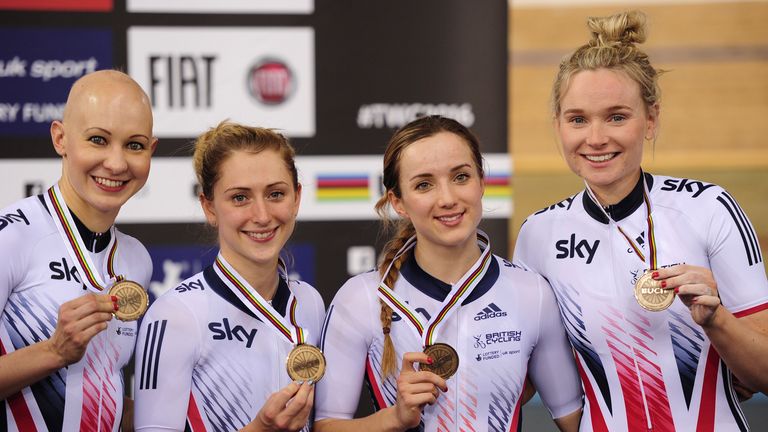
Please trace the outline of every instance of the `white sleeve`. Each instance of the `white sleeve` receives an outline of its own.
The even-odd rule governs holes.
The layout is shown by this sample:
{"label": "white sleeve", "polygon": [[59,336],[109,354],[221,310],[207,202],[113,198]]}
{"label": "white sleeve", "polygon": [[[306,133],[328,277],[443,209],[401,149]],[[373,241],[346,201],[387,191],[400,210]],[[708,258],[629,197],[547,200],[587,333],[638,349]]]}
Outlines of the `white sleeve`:
{"label": "white sleeve", "polygon": [[535,258],[533,252],[537,250],[536,246],[541,247],[541,242],[536,243],[532,231],[533,230],[532,223],[526,220],[521,227],[516,241],[512,259],[512,263],[527,270],[536,272],[537,270],[534,264]]}
{"label": "white sleeve", "polygon": [[200,329],[192,311],[176,296],[171,291],[155,301],[142,321],[136,348],[134,385],[135,403],[134,420],[135,430],[152,431],[184,430],[185,426],[191,387],[193,369],[199,356]]}
{"label": "white sleeve", "polygon": [[550,286],[540,275],[538,278],[541,297],[539,338],[529,361],[529,375],[541,397],[553,418],[559,418],[578,410],[583,406],[583,395],[580,378],[576,369],[572,348],[567,340],[558,309]]}
{"label": "white sleeve", "polygon": [[351,419],[357,408],[364,378],[367,353],[372,341],[372,314],[378,323],[378,302],[372,301],[376,310],[372,311],[370,295],[372,288],[366,284],[361,276],[356,276],[346,282],[337,293],[328,311],[324,327],[321,345],[327,361],[327,368],[324,378],[317,384],[315,402],[317,420],[328,418]]}
{"label": "white sleeve", "polygon": [[746,215],[735,200],[726,192],[718,188],[720,192],[716,198],[718,202],[707,231],[707,239],[709,264],[717,284],[722,303],[730,311],[737,314],[741,312],[748,314],[750,309],[766,305],[768,301],[768,282],[759,243],[753,227]]}
{"label": "white sleeve", "polygon": [[[17,205],[3,209],[2,214],[6,215],[6,218],[0,218],[0,256],[3,256],[0,260],[0,313],[4,310],[9,297],[16,287],[21,284],[27,272],[29,253],[35,249],[35,245],[30,243],[30,238],[35,242],[39,241],[38,237],[33,235],[29,222],[29,207],[21,209],[21,203],[17,203]],[[18,221],[22,217],[26,223]],[[8,219],[12,217],[17,219]]]}

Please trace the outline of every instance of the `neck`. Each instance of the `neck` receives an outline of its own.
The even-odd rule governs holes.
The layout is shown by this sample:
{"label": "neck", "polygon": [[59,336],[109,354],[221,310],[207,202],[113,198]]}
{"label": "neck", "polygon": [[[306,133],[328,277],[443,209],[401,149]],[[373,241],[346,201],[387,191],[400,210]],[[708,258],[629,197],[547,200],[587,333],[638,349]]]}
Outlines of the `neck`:
{"label": "neck", "polygon": [[102,212],[94,208],[83,200],[74,190],[66,178],[64,176],[58,183],[64,203],[80,220],[91,232],[100,233],[107,231],[113,225],[117,215],[117,211],[113,212]]}
{"label": "neck", "polygon": [[278,280],[277,259],[274,263],[264,264],[259,264],[246,260],[242,260],[235,257],[223,249],[221,253],[227,261],[237,272],[240,276],[244,278],[253,289],[263,298],[268,301],[272,299],[277,291]]}
{"label": "neck", "polygon": [[614,205],[620,202],[629,195],[634,188],[638,181],[642,171],[638,168],[637,172],[634,175],[628,176],[617,183],[606,186],[598,186],[587,183],[601,206],[606,207],[610,205]]}
{"label": "neck", "polygon": [[474,235],[467,244],[454,248],[450,248],[434,247],[427,244],[417,243],[414,252],[416,261],[423,270],[430,275],[442,281],[453,285],[468,271],[481,255],[481,251],[476,241]]}

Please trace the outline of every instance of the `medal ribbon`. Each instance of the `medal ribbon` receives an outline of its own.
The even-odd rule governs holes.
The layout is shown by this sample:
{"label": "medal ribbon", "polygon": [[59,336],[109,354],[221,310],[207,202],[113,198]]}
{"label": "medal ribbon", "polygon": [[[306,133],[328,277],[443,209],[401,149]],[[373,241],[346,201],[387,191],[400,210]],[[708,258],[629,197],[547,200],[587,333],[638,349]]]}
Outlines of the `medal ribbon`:
{"label": "medal ribbon", "polygon": [[74,218],[63,200],[58,184],[54,184],[44,195],[45,202],[49,209],[55,225],[65,244],[66,249],[80,275],[83,282],[90,290],[99,293],[115,282],[124,278],[115,274],[114,265],[117,249],[117,238],[114,226],[110,227],[110,237],[109,251],[106,261],[106,272],[110,279],[105,282],[93,261],[89,252],[77,228]]}
{"label": "medal ribbon", "polygon": [[[292,292],[288,304],[289,323],[233,268],[219,251],[213,267],[218,276],[248,309],[263,320],[266,324],[270,324],[272,328],[286,340],[292,344],[297,345],[305,343],[308,337],[307,332],[297,325],[296,317],[297,301]],[[279,271],[282,277],[285,273],[285,264],[279,259]]]}
{"label": "medal ribbon", "polygon": [[[488,236],[478,229],[477,239],[482,251],[481,255],[468,271],[453,285],[451,290],[439,307],[439,312],[433,316],[425,325],[418,316],[403,299],[385,284],[383,278],[380,282],[377,292],[379,298],[405,318],[410,327],[421,341],[424,347],[432,345],[435,341],[439,328],[468,296],[482,279],[489,268],[492,256]],[[415,246],[416,242],[414,235],[397,253],[384,274],[385,278],[395,261],[404,253]]]}
{"label": "medal ribbon", "polygon": [[[643,183],[643,198],[646,209],[647,217],[646,221],[647,225],[649,253],[649,270],[655,270],[658,268],[657,257],[657,246],[654,231],[654,223],[652,215],[652,209],[649,194],[645,180],[644,174],[641,170],[641,175]],[[641,249],[622,229],[614,220],[614,222],[619,231],[629,244],[636,255],[646,264],[646,259]],[[592,191],[587,184],[586,189],[590,197],[610,220],[612,219],[601,205]]]}

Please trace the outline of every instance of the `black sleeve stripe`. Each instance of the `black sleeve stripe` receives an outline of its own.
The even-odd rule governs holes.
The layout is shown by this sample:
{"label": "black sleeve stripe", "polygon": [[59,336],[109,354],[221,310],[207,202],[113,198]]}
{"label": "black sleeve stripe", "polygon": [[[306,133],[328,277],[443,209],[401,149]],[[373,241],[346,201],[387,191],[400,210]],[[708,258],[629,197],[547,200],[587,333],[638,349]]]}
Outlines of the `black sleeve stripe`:
{"label": "black sleeve stripe", "polygon": [[744,248],[747,254],[747,258],[749,265],[753,265],[763,261],[763,256],[760,250],[760,244],[757,240],[754,229],[739,205],[728,193],[724,192],[717,198],[725,207],[731,215],[741,235],[741,239],[744,243]]}
{"label": "black sleeve stripe", "polygon": [[[160,351],[167,322],[167,319],[149,324],[145,342],[144,355],[142,361],[142,372],[141,376],[140,389],[156,389],[157,385],[157,379]],[[158,339],[158,329],[161,325],[161,331]],[[157,351],[154,350],[157,345]],[[149,349],[146,348],[149,344]]]}
{"label": "black sleeve stripe", "polygon": [[155,364],[154,365],[152,386],[152,390],[157,388],[157,379],[159,367],[159,361],[161,353],[162,344],[164,339],[164,333],[166,328],[167,320],[163,320],[161,325],[160,334],[158,339],[157,350],[154,360]]}
{"label": "black sleeve stripe", "polygon": [[725,192],[724,193],[729,199],[733,204],[740,218],[743,222],[746,230],[749,235],[751,242],[753,246],[753,251],[755,258],[757,262],[762,262],[762,253],[757,235],[756,234],[753,227],[750,223],[748,218],[741,207],[738,204],[730,195]]}
{"label": "black sleeve stripe", "polygon": [[757,259],[753,253],[754,248],[750,248],[750,243],[752,240],[750,237],[749,241],[746,236],[745,230],[740,219],[737,215],[734,210],[724,196],[726,197],[728,196],[724,193],[717,198],[718,201],[722,203],[731,216],[734,221],[741,236],[742,240],[748,260],[748,264],[751,266],[758,262]]}
{"label": "black sleeve stripe", "polygon": [[324,321],[321,335],[320,340],[320,347],[321,351],[324,351],[324,348],[325,340],[329,322],[332,314],[333,313],[334,305],[331,305],[327,314]]}
{"label": "black sleeve stripe", "polygon": [[732,414],[741,432],[748,432],[749,430],[747,421],[738,402],[738,399],[733,386],[732,376],[731,372],[723,361],[720,360],[721,373],[724,381],[726,399]]}

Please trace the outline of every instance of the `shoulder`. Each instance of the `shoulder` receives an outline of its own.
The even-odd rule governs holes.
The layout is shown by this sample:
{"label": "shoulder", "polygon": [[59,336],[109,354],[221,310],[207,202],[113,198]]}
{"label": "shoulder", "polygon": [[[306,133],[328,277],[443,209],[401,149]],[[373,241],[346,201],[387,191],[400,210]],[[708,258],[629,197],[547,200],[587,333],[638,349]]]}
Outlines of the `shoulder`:
{"label": "shoulder", "polygon": [[362,305],[371,301],[369,300],[376,297],[375,293],[380,279],[379,273],[375,269],[371,271],[354,276],[347,280],[337,292],[334,298],[333,303],[338,305],[340,303]]}
{"label": "shoulder", "polygon": [[18,201],[0,209],[0,239],[2,239],[4,244],[15,239],[23,239],[26,245],[29,243],[31,234],[37,236],[45,235],[52,231],[53,225],[43,205],[37,196],[33,196]]}
{"label": "shoulder", "polygon": [[523,284],[527,286],[537,284],[541,278],[541,276],[534,272],[527,269],[504,258],[494,255],[494,257],[498,263],[499,267],[499,278],[502,280],[511,281],[517,284]]}
{"label": "shoulder", "polygon": [[535,212],[527,217],[523,222],[522,227],[532,228],[535,227],[545,227],[554,221],[568,216],[574,213],[577,209],[581,207],[581,197],[583,191],[554,203]]}
{"label": "shoulder", "polygon": [[323,300],[319,292],[311,285],[305,281],[297,280],[289,280],[289,286],[291,290],[298,299],[300,304],[307,302],[315,306],[324,309],[325,308]]}
{"label": "shoulder", "polygon": [[712,211],[722,205],[722,202],[730,197],[724,189],[719,185],[694,179],[682,178],[658,175],[652,175],[653,183],[651,190],[652,202],[655,204],[683,209],[687,211],[696,210]]}
{"label": "shoulder", "polygon": [[181,282],[174,288],[167,291],[157,298],[150,306],[146,319],[147,321],[171,318],[188,322],[199,321],[196,316],[201,315],[208,310],[207,303],[209,302],[207,293],[210,289],[206,282],[202,272],[200,272]]}
{"label": "shoulder", "polygon": [[118,242],[118,254],[121,258],[126,260],[130,270],[129,277],[138,281],[146,286],[150,283],[153,270],[153,264],[150,255],[144,245],[135,238],[119,231],[115,230]]}

